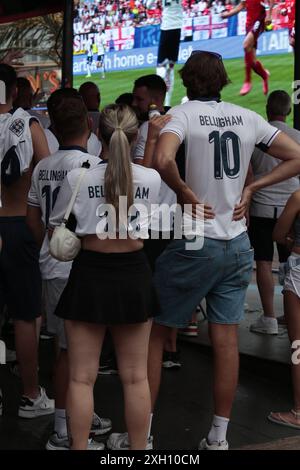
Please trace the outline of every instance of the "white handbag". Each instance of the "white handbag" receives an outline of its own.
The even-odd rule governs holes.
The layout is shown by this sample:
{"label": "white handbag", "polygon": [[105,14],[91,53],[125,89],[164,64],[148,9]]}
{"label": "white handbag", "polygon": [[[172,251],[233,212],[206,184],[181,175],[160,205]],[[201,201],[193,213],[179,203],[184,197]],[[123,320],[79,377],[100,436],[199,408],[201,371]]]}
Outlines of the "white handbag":
{"label": "white handbag", "polygon": [[82,170],[80,174],[75,188],[71,199],[61,225],[55,228],[52,237],[50,241],[50,254],[57,260],[66,262],[71,261],[76,257],[79,252],[81,248],[81,240],[77,237],[75,233],[66,228],[66,225],[70,216],[77,195],[80,188],[81,183],[85,174],[87,170],[86,168],[82,168]]}

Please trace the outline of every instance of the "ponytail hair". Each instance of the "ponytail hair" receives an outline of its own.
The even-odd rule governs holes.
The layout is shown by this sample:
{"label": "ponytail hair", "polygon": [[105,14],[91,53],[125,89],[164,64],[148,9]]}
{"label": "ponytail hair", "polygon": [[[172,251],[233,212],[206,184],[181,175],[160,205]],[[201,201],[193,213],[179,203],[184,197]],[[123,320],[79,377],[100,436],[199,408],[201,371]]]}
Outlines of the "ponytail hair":
{"label": "ponytail hair", "polygon": [[113,104],[105,107],[101,113],[99,123],[99,128],[102,139],[109,146],[109,155],[104,184],[106,202],[113,205],[118,214],[119,206],[119,196],[127,196],[127,209],[133,204],[134,197],[133,190],[133,178],[132,174],[130,145],[137,135],[138,127],[138,123],[137,118],[134,112],[129,106],[121,104]]}

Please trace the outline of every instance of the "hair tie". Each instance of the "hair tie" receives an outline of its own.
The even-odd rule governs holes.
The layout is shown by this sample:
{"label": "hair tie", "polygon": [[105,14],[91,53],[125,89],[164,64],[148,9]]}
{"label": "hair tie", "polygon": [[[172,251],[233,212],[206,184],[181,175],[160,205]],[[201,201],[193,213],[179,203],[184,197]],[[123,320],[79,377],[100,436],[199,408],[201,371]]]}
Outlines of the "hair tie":
{"label": "hair tie", "polygon": [[114,129],[117,130],[124,130],[119,126],[118,126]]}

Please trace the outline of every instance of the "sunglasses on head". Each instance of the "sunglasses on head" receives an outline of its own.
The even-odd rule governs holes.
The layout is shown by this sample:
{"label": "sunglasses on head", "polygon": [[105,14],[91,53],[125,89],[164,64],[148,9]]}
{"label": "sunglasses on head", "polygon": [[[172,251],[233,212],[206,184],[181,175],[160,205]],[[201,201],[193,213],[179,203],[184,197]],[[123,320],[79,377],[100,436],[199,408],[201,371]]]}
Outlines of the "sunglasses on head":
{"label": "sunglasses on head", "polygon": [[194,55],[203,54],[201,53],[206,53],[212,55],[217,58],[217,59],[222,60],[222,55],[221,55],[218,53],[210,51],[200,50],[196,50],[192,51],[192,52],[190,56],[191,58]]}

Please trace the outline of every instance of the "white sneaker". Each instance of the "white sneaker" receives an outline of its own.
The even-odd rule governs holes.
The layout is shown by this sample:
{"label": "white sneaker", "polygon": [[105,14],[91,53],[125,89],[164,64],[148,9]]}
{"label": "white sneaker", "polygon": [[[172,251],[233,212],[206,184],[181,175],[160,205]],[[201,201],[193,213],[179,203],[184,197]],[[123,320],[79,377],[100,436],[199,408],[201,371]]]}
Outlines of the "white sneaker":
{"label": "white sneaker", "polygon": [[97,442],[92,439],[89,439],[88,442],[87,450],[99,450],[97,451],[103,450],[105,449],[105,445],[102,443]]}
{"label": "white sneaker", "polygon": [[41,416],[52,414],[55,412],[55,404],[54,400],[47,397],[46,392],[44,388],[40,387],[40,396],[34,400],[32,400],[24,395],[21,399],[21,404],[18,411],[18,416],[24,418],[35,418]]}
{"label": "white sneaker", "polygon": [[[46,445],[46,449],[49,450],[70,450],[69,447],[69,441],[68,436],[60,436],[58,433],[54,432],[50,437]],[[87,450],[104,450],[105,446],[103,443],[99,443],[89,438],[88,443]]]}
{"label": "white sneaker", "polygon": [[252,332],[266,334],[273,335],[277,335],[278,333],[278,323],[276,318],[271,318],[267,317],[267,318],[263,315],[261,315],[250,327],[250,331]]}
{"label": "white sneaker", "polygon": [[57,432],[53,432],[46,444],[46,450],[69,450],[69,441],[68,436],[60,436]]}
{"label": "white sneaker", "polygon": [[[125,433],[112,433],[109,437],[106,444],[109,449],[112,450],[130,450],[129,437],[127,432]],[[150,436],[147,441],[146,449],[144,450],[153,450],[153,436]]]}
{"label": "white sneaker", "polygon": [[205,439],[202,439],[198,447],[198,450],[228,450],[229,446],[227,441],[226,440],[218,442],[216,441],[211,442],[213,443],[209,443],[208,439],[204,438]]}
{"label": "white sneaker", "polygon": [[95,436],[104,434],[109,432],[112,428],[112,423],[110,419],[108,418],[101,418],[94,412],[92,424],[91,428],[90,433]]}

